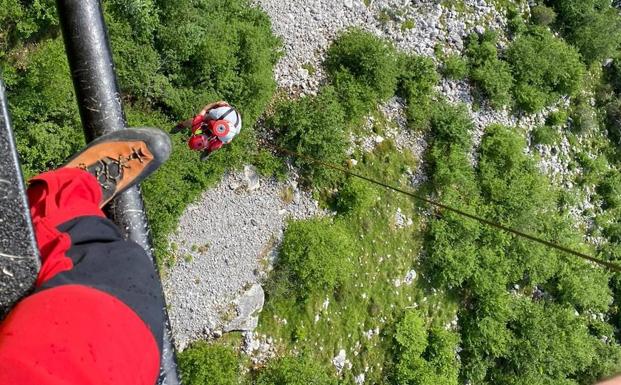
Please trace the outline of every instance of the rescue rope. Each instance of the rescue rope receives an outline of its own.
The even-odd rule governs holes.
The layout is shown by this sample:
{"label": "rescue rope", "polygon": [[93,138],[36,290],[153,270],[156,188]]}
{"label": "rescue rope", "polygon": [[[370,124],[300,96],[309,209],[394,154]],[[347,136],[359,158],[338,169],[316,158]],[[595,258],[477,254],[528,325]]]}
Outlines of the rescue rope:
{"label": "rescue rope", "polygon": [[487,219],[444,204],[403,189],[357,173],[340,166],[327,162],[290,150],[268,143],[263,143],[265,146],[283,154],[306,160],[320,165],[326,168],[332,169],[382,187],[411,197],[415,199],[436,207],[455,213],[461,216],[469,218],[489,226],[543,245],[596,264],[603,266],[615,272],[621,272],[621,266],[615,263],[599,259],[592,256],[546,240],[534,235],[529,234]]}

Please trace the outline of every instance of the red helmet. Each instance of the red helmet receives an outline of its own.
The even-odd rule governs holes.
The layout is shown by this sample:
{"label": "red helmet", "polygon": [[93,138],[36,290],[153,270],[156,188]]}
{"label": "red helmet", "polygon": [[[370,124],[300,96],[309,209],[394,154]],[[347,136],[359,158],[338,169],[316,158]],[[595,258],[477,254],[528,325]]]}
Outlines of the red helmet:
{"label": "red helmet", "polygon": [[205,149],[208,145],[208,141],[206,136],[204,135],[194,135],[189,139],[188,144],[189,148],[193,150],[200,151]]}

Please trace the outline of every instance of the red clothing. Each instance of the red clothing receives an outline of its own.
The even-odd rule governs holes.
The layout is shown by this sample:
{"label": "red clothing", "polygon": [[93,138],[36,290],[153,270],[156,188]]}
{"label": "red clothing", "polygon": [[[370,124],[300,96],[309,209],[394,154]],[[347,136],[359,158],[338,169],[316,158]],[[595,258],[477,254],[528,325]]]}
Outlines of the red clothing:
{"label": "red clothing", "polygon": [[[37,290],[18,304],[0,325],[0,385],[6,385],[155,385],[159,373],[160,349],[152,329],[135,310],[116,296],[99,288],[100,284],[74,284],[69,274],[80,261],[68,257],[67,252],[76,245],[69,234],[58,230],[59,225],[80,217],[96,217],[104,221],[104,215],[98,207],[101,197],[100,187],[93,176],[79,169],[62,169],[42,174],[34,179],[28,190],[33,222],[43,264],[36,283]],[[103,253],[85,256],[101,263],[101,258],[113,258]],[[60,281],[50,286],[52,281]]]}

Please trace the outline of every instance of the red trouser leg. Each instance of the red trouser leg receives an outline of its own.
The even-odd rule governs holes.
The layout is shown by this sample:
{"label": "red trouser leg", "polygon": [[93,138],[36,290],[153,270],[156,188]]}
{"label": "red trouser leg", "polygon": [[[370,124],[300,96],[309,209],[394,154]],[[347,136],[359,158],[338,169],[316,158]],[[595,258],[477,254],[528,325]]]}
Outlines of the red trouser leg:
{"label": "red trouser leg", "polygon": [[102,194],[99,185],[92,175],[79,169],[66,168],[44,173],[32,179],[27,192],[30,204],[31,216],[41,256],[42,266],[36,282],[37,287],[60,272],[69,270],[73,267],[73,263],[65,254],[71,245],[71,240],[67,234],[58,231],[57,226],[74,218],[82,216],[96,216],[105,217],[99,206]]}
{"label": "red trouser leg", "polygon": [[[101,196],[98,183],[90,174],[78,169],[61,169],[35,177],[28,191],[31,207],[31,213],[42,258],[42,268],[37,281],[37,290],[18,304],[0,325],[0,384],[45,385],[81,385],[126,384],[153,385],[158,377],[160,351],[153,330],[145,320],[150,314],[127,303],[139,301],[128,293],[128,276],[115,280],[116,271],[130,271],[132,278],[145,270],[150,276],[148,257],[136,243],[123,240],[118,231],[104,216],[98,206]],[[160,289],[158,285],[155,291],[142,287],[137,291],[149,294],[139,298],[144,302]],[[160,302],[156,301],[152,307],[161,307]],[[155,284],[142,279],[148,286]]]}

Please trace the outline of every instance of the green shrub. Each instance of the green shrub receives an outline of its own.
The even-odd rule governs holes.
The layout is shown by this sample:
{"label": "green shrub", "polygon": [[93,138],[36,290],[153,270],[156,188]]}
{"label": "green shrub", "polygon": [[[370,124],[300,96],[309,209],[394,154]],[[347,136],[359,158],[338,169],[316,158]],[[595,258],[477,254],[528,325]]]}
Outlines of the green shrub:
{"label": "green shrub", "polygon": [[341,71],[334,75],[331,81],[339,102],[344,113],[344,121],[348,124],[357,124],[377,106],[378,100],[375,90],[371,87],[359,81],[351,74],[345,71]]}
{"label": "green shrub", "polygon": [[580,97],[573,100],[570,113],[571,121],[571,130],[576,133],[594,131],[598,126],[598,122],[596,112],[585,97]]}
{"label": "green shrub", "polygon": [[83,134],[66,56],[62,39],[58,38],[38,45],[27,54],[24,67],[17,69],[15,82],[9,86],[8,90],[16,140],[24,172],[27,177],[39,172],[59,166],[84,144]]}
{"label": "green shrub", "polygon": [[604,202],[604,209],[613,209],[621,207],[621,174],[616,171],[609,171],[603,179],[598,185],[596,189],[597,193],[603,198]]}
{"label": "green shrub", "polygon": [[542,28],[532,28],[529,32],[518,37],[510,46],[507,53],[507,59],[511,65],[512,72],[516,82],[515,93],[516,104],[527,112],[536,112],[558,99],[562,95],[574,96],[580,88],[585,71],[584,65],[580,61],[579,55],[573,48],[554,36],[549,30]]}
{"label": "green shrub", "polygon": [[437,140],[454,146],[458,146],[465,149],[471,147],[471,138],[473,127],[472,121],[466,109],[465,105],[459,105],[455,106],[442,101],[435,106],[431,120],[432,132]]}
{"label": "green shrub", "polygon": [[349,278],[353,268],[352,258],[354,251],[354,246],[350,234],[338,222],[334,222],[329,219],[314,219],[306,221],[296,221],[290,222],[285,233],[278,260],[279,269],[289,274],[290,280],[297,292],[299,298],[305,298],[313,292],[320,291],[330,291]]}
{"label": "green shrub", "polygon": [[324,367],[310,358],[304,357],[284,357],[269,363],[267,367],[260,372],[256,380],[256,385],[337,385],[337,380],[327,373]]}
{"label": "green shrub", "polygon": [[553,197],[549,192],[546,181],[539,173],[534,162],[523,154],[523,150],[526,145],[525,140],[508,128],[500,126],[489,126],[482,142],[479,169],[480,183],[482,196],[495,207],[492,215],[500,222],[517,226],[528,226],[530,222],[544,205],[553,206]]}
{"label": "green shrub", "polygon": [[220,385],[235,385],[239,384],[242,377],[240,370],[240,360],[237,353],[230,348],[220,345],[203,342],[198,342],[178,355],[179,370],[182,379],[185,384],[192,385],[203,385],[207,384]]}
{"label": "green shrub", "polygon": [[551,8],[544,5],[537,5],[531,9],[531,19],[534,24],[542,26],[548,26],[554,23],[556,19],[556,12]]}
{"label": "green shrub", "polygon": [[397,78],[397,95],[405,99],[425,97],[429,97],[432,93],[439,79],[433,60],[429,57],[406,55],[399,55],[399,74]]}
{"label": "green shrub", "polygon": [[560,111],[551,112],[546,119],[545,124],[548,126],[553,127],[557,127],[564,126],[567,122],[568,116],[567,111],[563,110],[558,110]]}
{"label": "green shrub", "polygon": [[406,311],[404,317],[397,323],[395,337],[397,349],[397,362],[395,368],[395,375],[396,383],[401,384],[433,385],[438,384],[454,385],[458,384],[459,364],[455,351],[459,342],[458,336],[454,333],[443,329],[435,328],[428,330],[422,317],[416,311]]}
{"label": "green shrub", "polygon": [[545,125],[544,126],[540,126],[534,129],[532,133],[533,142],[536,144],[555,145],[560,138],[559,132],[556,128]]}
{"label": "green shrub", "polygon": [[407,100],[407,113],[409,128],[417,130],[423,130],[429,127],[430,116],[432,108],[432,97],[434,92],[434,88],[439,79],[434,63],[430,58],[419,56],[399,55],[399,75],[397,79],[397,95]]}
{"label": "green shrub", "polygon": [[403,353],[405,352],[420,355],[427,349],[428,343],[427,328],[424,320],[417,311],[406,311],[403,317],[396,326],[395,336],[394,336],[398,350]]}
{"label": "green shrub", "polygon": [[164,87],[160,102],[178,118],[190,116],[208,102],[218,99],[226,100],[238,107],[249,126],[257,119],[271,98],[276,86],[272,73],[273,67],[279,57],[279,40],[272,34],[270,20],[266,13],[255,7],[250,6],[247,0],[230,0],[225,2],[214,0],[202,0],[194,2],[162,0],[158,2],[161,21],[156,32],[156,46],[161,55],[162,72],[168,79],[171,85]]}
{"label": "green shrub", "polygon": [[366,85],[374,91],[377,100],[385,100],[394,94],[398,72],[395,48],[386,41],[370,33],[357,29],[352,29],[339,36],[328,49],[325,62],[325,66],[329,76],[332,80],[343,71],[349,74],[359,83]]}
{"label": "green shrub", "polygon": [[615,99],[610,103],[606,105],[605,110],[605,121],[608,137],[614,144],[618,146],[621,145],[621,99]]}
{"label": "green shrub", "polygon": [[30,42],[49,37],[57,37],[59,33],[57,11],[55,1],[51,0],[43,0],[27,2],[16,0],[0,0],[0,60],[2,60],[3,56],[12,49],[17,48],[21,46],[28,41]]}
{"label": "green shrub", "polygon": [[491,32],[487,32],[482,35],[473,34],[469,37],[467,45],[466,52],[470,65],[470,75],[478,90],[481,95],[489,100],[491,107],[498,108],[509,105],[511,101],[511,90],[513,86],[513,77],[509,65],[505,62],[499,59],[496,44],[497,36]]}
{"label": "green shrub", "polygon": [[549,0],[548,2],[555,10],[558,16],[556,25],[568,40],[577,47],[587,63],[590,63],[614,56],[621,43],[621,18],[616,9],[612,7],[611,2],[606,0]]}
{"label": "green shrub", "polygon": [[442,68],[442,72],[444,76],[450,79],[456,80],[460,80],[465,79],[468,75],[468,65],[467,61],[463,59],[460,55],[449,55],[444,59],[444,63]]}
{"label": "green shrub", "polygon": [[258,171],[264,176],[271,177],[271,176],[275,177],[280,180],[284,179],[286,175],[286,168],[284,163],[282,159],[277,156],[269,151],[261,149],[263,150],[259,150],[253,160],[253,164],[257,167]]}
{"label": "green shrub", "polygon": [[349,177],[345,182],[339,191],[336,200],[336,210],[340,213],[362,213],[369,209],[374,203],[376,196],[372,188],[370,188],[367,182],[355,177]]}
{"label": "green shrub", "polygon": [[[328,162],[339,164],[344,162],[348,142],[344,114],[335,91],[332,87],[326,87],[316,96],[305,97],[296,101],[285,100],[276,106],[274,115],[266,123],[278,133],[277,144],[297,152]],[[300,167],[306,178],[318,186],[334,184],[343,175],[302,158],[298,158],[293,162]]]}

